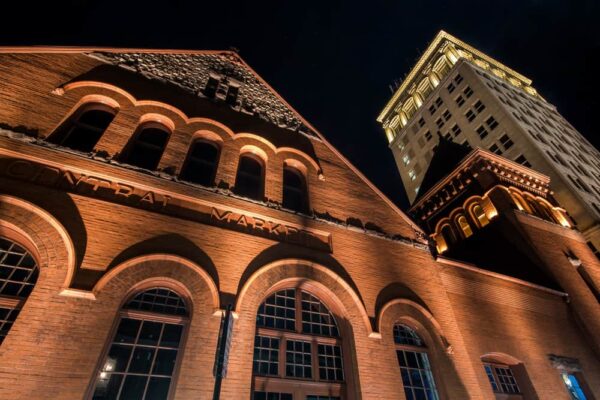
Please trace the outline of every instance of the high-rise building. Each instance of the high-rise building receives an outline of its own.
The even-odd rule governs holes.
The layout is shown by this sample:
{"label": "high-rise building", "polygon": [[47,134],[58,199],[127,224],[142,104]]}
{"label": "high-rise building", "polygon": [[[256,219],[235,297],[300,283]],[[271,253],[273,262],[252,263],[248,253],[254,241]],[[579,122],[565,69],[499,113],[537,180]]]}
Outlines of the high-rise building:
{"label": "high-rise building", "polygon": [[409,200],[412,204],[419,195],[423,179],[440,136],[451,138],[456,142],[485,149],[548,175],[551,179],[555,197],[568,212],[586,238],[591,248],[600,256],[600,152],[560,115],[556,107],[546,101],[532,86],[531,80],[442,30],[435,38],[403,81],[378,117],[384,129],[398,167]]}

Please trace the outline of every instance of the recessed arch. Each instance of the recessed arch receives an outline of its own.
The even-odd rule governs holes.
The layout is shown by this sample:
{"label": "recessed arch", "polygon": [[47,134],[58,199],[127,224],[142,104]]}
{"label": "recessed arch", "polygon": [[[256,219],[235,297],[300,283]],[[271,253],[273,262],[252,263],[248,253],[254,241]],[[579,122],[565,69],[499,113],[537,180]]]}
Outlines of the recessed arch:
{"label": "recessed arch", "polygon": [[[303,159],[310,165],[314,168],[317,173],[321,172],[321,169],[317,162],[314,159],[304,152],[301,151],[290,147],[279,147],[281,148],[277,148],[276,153],[279,154],[285,155],[285,153],[289,153],[294,154],[302,158]],[[287,161],[290,158],[286,158]]]}
{"label": "recessed arch", "polygon": [[[239,290],[237,296],[234,309],[237,313],[241,312],[243,305],[247,300],[248,293],[251,287],[256,284],[261,277],[266,275],[271,271],[280,267],[293,265],[307,267],[316,271],[323,273],[340,285],[344,292],[349,295],[354,306],[358,312],[368,335],[372,334],[373,332],[369,318],[363,303],[358,295],[350,285],[340,276],[328,268],[324,266],[310,261],[298,259],[281,259],[267,264],[261,267],[248,277]],[[295,279],[299,277],[287,277],[277,281],[282,281],[286,279]],[[347,306],[340,302],[342,309],[347,311]],[[331,290],[331,288],[326,289]]]}
{"label": "recessed arch", "polygon": [[170,261],[185,266],[197,274],[208,286],[213,304],[213,308],[216,310],[220,308],[219,292],[217,286],[210,275],[199,265],[185,258],[176,255],[159,253],[135,257],[124,262],[107,271],[98,282],[93,287],[92,292],[96,297],[110,281],[126,270],[141,263],[153,261]]}
{"label": "recessed arch", "polygon": [[243,138],[248,139],[255,140],[267,146],[273,153],[277,153],[277,149],[275,145],[268,140],[258,135],[252,133],[248,133],[242,132],[240,133],[236,133],[233,138],[234,140],[245,139]]}
{"label": "recessed arch", "polygon": [[259,147],[258,147],[254,145],[244,145],[240,150],[240,156],[249,153],[261,159],[265,165],[268,161],[268,157],[265,151]]}
{"label": "recessed arch", "polygon": [[[69,288],[75,273],[76,257],[74,244],[66,229],[54,216],[30,202],[8,195],[0,195],[0,203],[6,203],[25,210],[34,214],[48,223],[59,235],[65,248],[67,255],[66,275],[62,286],[60,290],[60,294],[64,294]],[[27,238],[33,243],[36,243],[21,229],[18,230],[24,233]],[[44,267],[48,265],[41,264],[40,267]]]}

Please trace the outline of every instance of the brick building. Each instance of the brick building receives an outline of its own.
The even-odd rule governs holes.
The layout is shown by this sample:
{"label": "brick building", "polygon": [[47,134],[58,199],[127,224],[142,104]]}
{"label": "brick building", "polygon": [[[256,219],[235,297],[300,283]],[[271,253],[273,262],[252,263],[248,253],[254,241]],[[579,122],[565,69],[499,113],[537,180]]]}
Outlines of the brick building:
{"label": "brick building", "polygon": [[[118,50],[114,49],[4,48],[0,58],[0,399],[211,399],[215,385],[213,370],[223,312],[230,305],[233,313],[226,377],[220,382],[222,399],[559,399],[600,397],[600,294],[600,264],[549,193],[549,178],[484,151],[463,154],[446,172],[456,180],[440,178],[425,194],[423,207],[410,210],[423,229],[388,200],[234,52]],[[502,222],[501,232],[518,231],[527,259],[510,266],[464,261],[459,247]],[[468,213],[471,236],[451,241],[439,220],[466,201],[450,189],[458,180],[470,194]],[[528,204],[521,212],[515,190],[544,202],[554,217],[534,213]]]}

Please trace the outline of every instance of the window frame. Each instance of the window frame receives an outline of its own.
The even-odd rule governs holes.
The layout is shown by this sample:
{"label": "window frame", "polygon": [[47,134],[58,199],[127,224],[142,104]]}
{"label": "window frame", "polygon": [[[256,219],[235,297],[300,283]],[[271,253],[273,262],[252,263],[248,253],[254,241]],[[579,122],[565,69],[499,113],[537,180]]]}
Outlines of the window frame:
{"label": "window frame", "polygon": [[[429,363],[429,373],[432,380],[431,384],[436,398],[436,400],[440,400],[442,398],[440,389],[442,388],[435,382],[438,382],[436,370],[432,361],[434,357],[430,357],[431,354],[426,341],[422,336],[418,334],[416,329],[411,324],[401,320],[392,323],[392,338],[394,352],[397,358],[398,351],[406,352],[419,353],[425,354]],[[394,336],[393,331],[397,325],[404,326],[410,330],[418,337],[422,344],[420,346],[407,344],[397,343]],[[402,380],[402,367],[398,361],[396,360],[400,375],[400,382],[405,391],[404,384]],[[421,368],[417,368],[420,372]]]}
{"label": "window frame", "polygon": [[[279,285],[268,292],[259,304],[259,308],[269,298],[282,290],[295,290],[294,304],[295,314],[295,331],[260,326],[256,323],[255,336],[279,339],[278,368],[277,375],[259,375],[254,370],[254,356],[252,363],[252,392],[268,392],[291,393],[294,399],[298,398],[303,399],[310,395],[344,397],[352,384],[348,374],[352,367],[350,359],[349,334],[339,322],[342,318],[330,301],[329,295],[321,296],[322,290],[308,282],[303,282],[297,285]],[[318,300],[329,312],[333,318],[338,332],[338,336],[331,336],[307,333],[302,332],[302,292],[304,292]],[[311,372],[312,378],[299,378],[286,375],[286,353],[288,340],[307,342],[311,343]],[[337,345],[341,350],[343,381],[320,379],[320,373],[318,345]],[[255,314],[258,318],[258,308]],[[295,387],[289,387],[291,382]]]}
{"label": "window frame", "polygon": [[206,160],[194,157],[193,157],[192,153],[195,148],[198,144],[205,144],[214,147],[216,150],[216,155],[215,160],[213,165],[213,170],[209,181],[209,187],[215,186],[215,181],[220,161],[221,156],[222,148],[218,143],[214,141],[201,138],[195,138],[191,143],[188,149],[185,160],[178,174],[178,176],[182,181],[192,183],[192,184],[203,185],[203,184],[191,181],[184,178],[185,172],[189,165],[192,160],[203,165],[207,165],[209,164]]}
{"label": "window frame", "polygon": [[[130,158],[135,148],[140,142],[139,137],[146,129],[155,129],[164,131],[167,135],[160,154],[156,163],[156,166],[147,170],[155,171],[159,168],[162,159],[165,153],[171,138],[173,134],[173,130],[167,126],[167,125],[157,121],[147,121],[140,124],[128,141],[119,157],[119,161],[137,168],[148,169],[135,164],[132,164]],[[141,142],[144,147],[156,148],[157,146],[145,142]]]}
{"label": "window frame", "polygon": [[[75,129],[82,126],[86,129],[91,129],[92,131],[99,132],[99,137],[90,151],[93,151],[95,147],[100,141],[110,126],[114,121],[119,111],[118,107],[113,106],[99,101],[87,101],[79,105],[47,136],[46,140],[50,143],[76,151],[85,152],[82,150],[75,149],[64,144],[72,134]],[[91,111],[101,111],[112,114],[112,118],[108,125],[100,132],[100,129],[92,125],[81,123],[80,120],[83,115]]]}
{"label": "window frame", "polygon": [[[180,287],[173,285],[170,281],[162,280],[153,280],[131,290],[124,296],[124,300],[121,302],[111,327],[106,338],[96,366],[93,371],[94,376],[90,379],[90,383],[83,399],[89,400],[93,400],[94,392],[99,379],[102,368],[105,363],[120,324],[123,319],[127,318],[142,321],[149,321],[182,326],[182,333],[177,351],[177,355],[166,400],[172,400],[174,397],[183,358],[183,354],[185,351],[193,313],[191,300]],[[163,288],[168,289],[174,292],[182,298],[186,305],[187,311],[187,315],[178,315],[164,314],[148,311],[126,309],[125,306],[139,294],[155,288]]]}
{"label": "window frame", "polygon": [[[234,186],[233,187],[233,192],[243,197],[258,201],[263,201],[265,197],[266,183],[266,173],[267,165],[266,160],[259,156],[250,152],[241,152],[238,157],[238,161],[235,174]],[[261,167],[261,176],[259,177],[259,181],[260,186],[258,190],[259,198],[254,198],[245,194],[239,193],[237,188],[238,182],[238,176],[240,172],[240,166],[242,159],[246,157],[258,162]],[[244,174],[249,175],[245,171]]]}

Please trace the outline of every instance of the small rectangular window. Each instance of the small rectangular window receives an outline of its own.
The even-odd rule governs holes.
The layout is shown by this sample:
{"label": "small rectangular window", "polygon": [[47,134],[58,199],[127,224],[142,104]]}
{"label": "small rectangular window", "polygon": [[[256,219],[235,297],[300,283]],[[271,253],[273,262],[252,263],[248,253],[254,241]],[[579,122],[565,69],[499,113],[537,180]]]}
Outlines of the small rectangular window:
{"label": "small rectangular window", "polygon": [[500,143],[501,143],[505,150],[507,150],[512,147],[514,143],[512,141],[507,134],[504,134],[500,139]]}
{"label": "small rectangular window", "polygon": [[432,138],[432,133],[429,131],[428,130],[425,134],[425,137],[427,141],[430,141]]}
{"label": "small rectangular window", "polygon": [[531,165],[523,155],[519,155],[515,160],[515,162],[516,162],[527,167],[531,167]]}
{"label": "small rectangular window", "polygon": [[410,170],[409,173],[409,177],[411,181],[414,181],[416,178],[416,172],[414,170]]}
{"label": "small rectangular window", "polygon": [[451,131],[454,137],[456,137],[462,132],[460,128],[456,123],[451,129]]}
{"label": "small rectangular window", "polygon": [[494,144],[488,149],[492,152],[498,155],[502,155],[502,150],[496,145],[498,144]]}
{"label": "small rectangular window", "polygon": [[481,140],[483,140],[487,135],[488,137],[488,132],[484,126],[482,125],[478,127],[477,130],[476,130]]}
{"label": "small rectangular window", "polygon": [[473,90],[468,86],[467,85],[463,91],[464,95],[465,93],[466,98],[470,98],[472,96],[473,92]]}
{"label": "small rectangular window", "polygon": [[463,77],[459,74],[458,73],[454,79],[454,83],[458,85],[459,84],[463,81]]}
{"label": "small rectangular window", "polygon": [[456,88],[456,86],[451,82],[447,87],[448,92],[450,93],[454,92],[454,91]]}
{"label": "small rectangular window", "polygon": [[442,115],[443,119],[446,121],[448,121],[452,116],[452,114],[447,110],[446,109]]}
{"label": "small rectangular window", "polygon": [[425,125],[425,121],[424,118],[421,117],[418,121],[418,123],[419,127],[423,127]]}
{"label": "small rectangular window", "polygon": [[459,96],[455,98],[455,100],[459,107],[463,105],[465,102],[465,100],[462,95],[459,95]]}
{"label": "small rectangular window", "polygon": [[478,114],[482,112],[485,108],[485,106],[479,99],[474,105],[474,107],[476,111]]}
{"label": "small rectangular window", "polygon": [[476,115],[472,110],[468,110],[465,115],[465,116],[469,122],[471,122],[475,119]]}
{"label": "small rectangular window", "polygon": [[403,164],[406,166],[410,163],[410,159],[408,155],[404,155],[402,159],[403,160]]}
{"label": "small rectangular window", "polygon": [[498,123],[493,116],[491,116],[486,120],[486,124],[490,130],[494,130],[498,125]]}
{"label": "small rectangular window", "polygon": [[445,122],[442,118],[443,117],[441,117],[437,119],[436,122],[437,127],[441,129],[443,126]]}
{"label": "small rectangular window", "polygon": [[312,355],[311,344],[310,342],[291,340],[286,340],[286,371],[285,376],[289,377],[304,378],[312,378]]}

